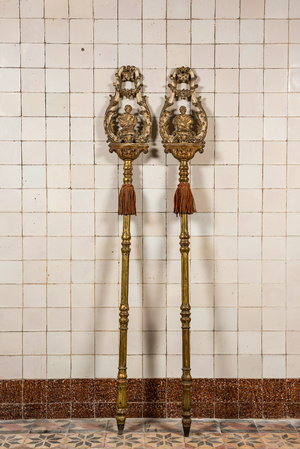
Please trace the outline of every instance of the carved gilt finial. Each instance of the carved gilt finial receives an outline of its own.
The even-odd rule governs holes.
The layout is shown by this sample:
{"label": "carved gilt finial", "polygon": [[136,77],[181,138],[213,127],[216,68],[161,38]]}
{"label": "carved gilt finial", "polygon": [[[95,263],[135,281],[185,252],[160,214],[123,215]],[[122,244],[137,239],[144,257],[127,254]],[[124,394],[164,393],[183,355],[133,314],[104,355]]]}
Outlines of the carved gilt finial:
{"label": "carved gilt finial", "polygon": [[[189,143],[204,144],[204,140],[207,132],[207,116],[201,104],[201,97],[196,94],[197,83],[195,85],[196,76],[191,68],[187,67],[181,67],[174,70],[170,77],[171,81],[171,84],[169,84],[170,92],[169,96],[166,96],[165,103],[160,116],[160,133],[164,144],[171,143]],[[186,108],[182,105],[180,111],[180,115],[175,116],[173,123],[175,126],[175,131],[171,132],[170,130],[171,118],[171,108],[177,99],[190,99],[195,109],[195,119],[186,113]],[[177,85],[182,83],[188,84],[188,89],[179,89]],[[193,127],[197,130],[196,132],[191,129]]]}
{"label": "carved gilt finial", "polygon": [[[146,97],[142,96],[141,89],[142,91],[141,75],[138,69],[134,66],[122,66],[116,74],[115,93],[111,98],[105,114],[104,125],[105,130],[109,143],[115,144],[126,143],[136,143],[143,144],[149,141],[151,129],[151,117],[149,109],[146,103]],[[123,97],[128,98],[136,98],[140,110],[137,116],[132,114],[132,108],[128,103],[125,107],[125,112],[121,115],[118,113],[119,103]],[[128,81],[134,83],[134,88],[130,89],[123,87],[123,83]],[[134,129],[138,122],[141,124],[141,131]]]}

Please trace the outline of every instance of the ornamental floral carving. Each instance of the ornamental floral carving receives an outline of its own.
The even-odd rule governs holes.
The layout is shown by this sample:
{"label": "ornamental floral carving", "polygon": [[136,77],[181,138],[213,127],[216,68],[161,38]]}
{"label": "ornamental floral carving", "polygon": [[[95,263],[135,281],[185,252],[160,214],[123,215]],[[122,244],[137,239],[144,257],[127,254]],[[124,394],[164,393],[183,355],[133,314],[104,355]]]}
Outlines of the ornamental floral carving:
{"label": "ornamental floral carving", "polygon": [[[207,132],[207,117],[201,103],[201,97],[196,94],[197,83],[195,85],[196,76],[191,68],[187,67],[181,67],[175,69],[170,77],[172,83],[169,84],[170,92],[169,96],[165,96],[165,103],[161,112],[159,123],[160,125],[160,133],[164,144],[171,143],[177,143],[204,144],[204,140]],[[190,99],[195,111],[195,117],[187,114],[185,106],[181,106],[180,113],[173,118],[171,108],[177,99]],[[188,84],[188,88],[184,89],[179,89],[177,85],[182,83]],[[171,133],[170,126],[172,123],[175,130]],[[195,132],[192,128],[196,130]]]}
{"label": "ornamental floral carving", "polygon": [[[109,143],[130,143],[135,144],[148,142],[151,130],[151,117],[149,109],[146,103],[146,97],[142,95],[142,90],[141,75],[138,69],[134,66],[122,66],[116,74],[115,90],[115,94],[110,96],[110,102],[105,113],[104,126]],[[136,98],[138,104],[140,108],[138,116],[132,114],[132,108],[130,104],[125,105],[125,111],[122,115],[118,113],[119,103],[123,97],[128,98]],[[130,89],[123,87],[123,83],[127,81],[134,82],[134,88]]]}

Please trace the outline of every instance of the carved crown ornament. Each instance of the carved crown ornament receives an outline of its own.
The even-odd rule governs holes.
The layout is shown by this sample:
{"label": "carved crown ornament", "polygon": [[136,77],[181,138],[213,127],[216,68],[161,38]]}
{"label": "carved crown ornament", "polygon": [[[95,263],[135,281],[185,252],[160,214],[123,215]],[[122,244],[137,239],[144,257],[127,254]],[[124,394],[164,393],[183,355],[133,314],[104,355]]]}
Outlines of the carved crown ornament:
{"label": "carved crown ornament", "polygon": [[[105,113],[104,124],[105,131],[109,144],[110,152],[115,151],[122,160],[133,160],[137,158],[141,152],[147,153],[148,144],[152,126],[150,111],[146,103],[146,97],[142,95],[142,85],[141,80],[142,76],[138,69],[134,66],[122,66],[116,74],[116,81],[114,84],[115,90],[115,94],[110,96],[110,102]],[[137,115],[132,114],[132,106],[128,103],[124,108],[124,113],[120,114],[118,110],[120,101],[123,97],[128,98],[135,98],[140,109]],[[128,81],[134,83],[134,88],[130,89],[123,87],[123,83]]]}
{"label": "carved crown ornament", "polygon": [[[187,67],[181,67],[175,69],[170,77],[172,83],[169,84],[170,92],[169,96],[165,96],[165,102],[159,119],[160,132],[166,153],[171,152],[179,160],[188,160],[192,158],[197,151],[204,152],[204,141],[207,131],[207,117],[201,103],[201,96],[197,96],[196,92],[197,84],[195,84],[196,76],[191,68]],[[186,106],[181,106],[179,110],[180,114],[173,116],[171,109],[175,102],[180,99],[185,99],[190,100],[196,112],[192,115],[186,114]],[[178,84],[186,83],[189,87],[185,89],[179,89]],[[170,130],[173,126],[174,130]]]}

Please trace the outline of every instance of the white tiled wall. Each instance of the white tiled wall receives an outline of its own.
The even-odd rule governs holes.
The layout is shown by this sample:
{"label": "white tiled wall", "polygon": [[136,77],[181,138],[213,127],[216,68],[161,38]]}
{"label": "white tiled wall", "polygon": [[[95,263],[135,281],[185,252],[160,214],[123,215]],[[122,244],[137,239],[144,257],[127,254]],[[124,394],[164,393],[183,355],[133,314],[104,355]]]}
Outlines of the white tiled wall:
{"label": "white tiled wall", "polygon": [[193,377],[299,377],[300,370],[300,0],[91,0],[0,0],[0,321],[0,378],[115,377],[117,372],[121,220],[117,214],[118,189],[122,183],[122,166],[116,155],[109,153],[103,128],[103,116],[113,89],[114,74],[121,65],[136,65],[144,75],[144,89],[153,114],[154,135],[149,153],[136,161],[134,169],[138,216],[132,218],[132,250],[130,266],[130,317],[128,373],[131,377],[177,377],[181,376],[180,287],[179,219],[172,214],[172,201],[177,182],[177,161],[164,154],[158,130],[158,120],[167,87],[167,78],[175,66],[190,65],[200,78],[198,84],[209,119],[209,126],[205,153],[195,155],[191,168],[191,182],[199,213],[190,218],[191,241],[192,371]]}

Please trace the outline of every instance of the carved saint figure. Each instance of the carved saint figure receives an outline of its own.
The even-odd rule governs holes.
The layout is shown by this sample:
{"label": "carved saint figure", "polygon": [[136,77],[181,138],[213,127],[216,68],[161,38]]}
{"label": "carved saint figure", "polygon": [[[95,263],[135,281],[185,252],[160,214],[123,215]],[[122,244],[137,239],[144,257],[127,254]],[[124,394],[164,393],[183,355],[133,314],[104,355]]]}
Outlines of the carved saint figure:
{"label": "carved saint figure", "polygon": [[182,132],[187,133],[191,132],[190,128],[193,121],[191,117],[191,116],[186,114],[186,108],[185,106],[181,106],[180,109],[180,114],[182,115],[177,115],[174,120],[174,123],[178,132]]}
{"label": "carved saint figure", "polygon": [[129,131],[133,131],[135,126],[137,122],[137,118],[133,115],[131,114],[132,108],[130,105],[126,105],[125,107],[125,111],[119,118],[119,124],[121,125],[122,129],[122,134],[124,134]]}

